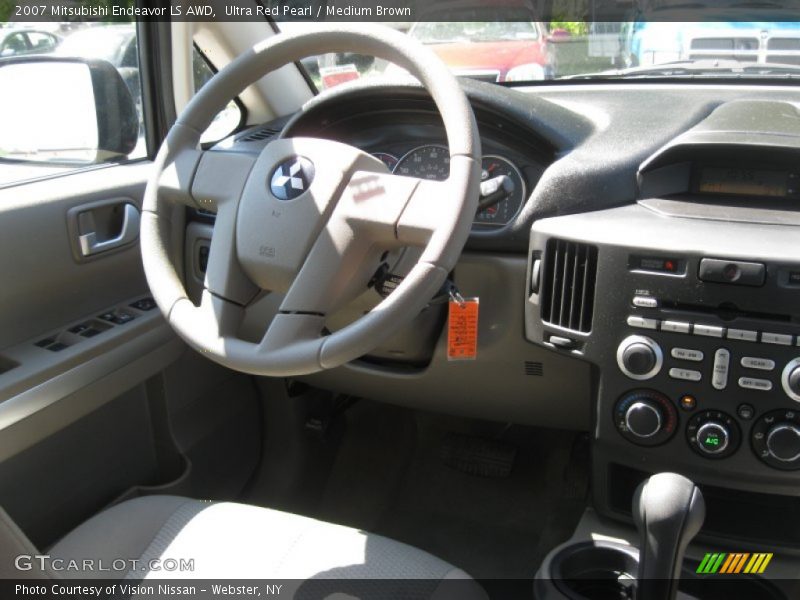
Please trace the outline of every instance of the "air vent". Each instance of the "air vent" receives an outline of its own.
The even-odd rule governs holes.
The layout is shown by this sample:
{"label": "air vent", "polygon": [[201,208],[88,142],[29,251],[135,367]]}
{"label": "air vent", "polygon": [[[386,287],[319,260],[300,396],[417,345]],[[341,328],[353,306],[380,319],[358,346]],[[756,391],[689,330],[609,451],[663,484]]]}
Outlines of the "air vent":
{"label": "air vent", "polygon": [[526,376],[543,376],[543,363],[534,361],[525,361],[524,363],[525,371]]}
{"label": "air vent", "polygon": [[541,317],[543,321],[570,330],[587,333],[591,330],[597,266],[597,247],[556,239],[550,239],[547,245],[545,259],[545,269],[542,287]]}
{"label": "air vent", "polygon": [[268,127],[263,127],[247,134],[238,140],[241,142],[251,142],[267,140],[278,134],[280,130]]}

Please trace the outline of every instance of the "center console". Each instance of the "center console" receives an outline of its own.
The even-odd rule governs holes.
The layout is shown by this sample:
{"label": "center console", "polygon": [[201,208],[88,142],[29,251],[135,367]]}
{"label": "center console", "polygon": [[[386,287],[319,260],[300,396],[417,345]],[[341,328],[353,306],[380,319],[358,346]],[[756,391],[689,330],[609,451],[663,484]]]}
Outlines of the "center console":
{"label": "center console", "polygon": [[725,207],[710,208],[702,215],[682,216],[677,203],[667,215],[661,206],[642,201],[632,206],[538,221],[531,230],[526,328],[527,339],[590,362],[595,367],[597,392],[594,419],[593,484],[595,508],[607,516],[629,519],[633,491],[644,478],[661,471],[681,472],[702,486],[709,506],[704,534],[764,544],[800,545],[800,377],[800,223],[771,223],[770,218],[730,221]]}
{"label": "center console", "polygon": [[[572,539],[550,553],[537,572],[536,597],[542,600],[566,598],[642,598],[668,600],[683,596],[705,600],[734,597],[777,599],[796,597],[800,557],[800,194],[800,120],[796,109],[781,102],[742,101],[724,103],[645,160],[636,173],[639,201],[621,207],[537,220],[531,228],[525,318],[527,340],[592,364],[592,504]],[[719,572],[738,575],[736,579],[720,579],[711,558],[730,561]],[[615,528],[623,534],[607,536]]]}

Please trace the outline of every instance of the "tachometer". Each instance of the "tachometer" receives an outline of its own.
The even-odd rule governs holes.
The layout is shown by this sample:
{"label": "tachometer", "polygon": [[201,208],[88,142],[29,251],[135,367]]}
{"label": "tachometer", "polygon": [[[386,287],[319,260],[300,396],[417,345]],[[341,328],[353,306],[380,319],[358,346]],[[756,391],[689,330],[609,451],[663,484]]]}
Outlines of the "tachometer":
{"label": "tachometer", "polygon": [[398,163],[398,158],[391,154],[383,152],[373,152],[372,156],[382,161],[387,167],[390,172],[394,170]]}
{"label": "tachometer", "polygon": [[508,160],[500,156],[492,155],[484,155],[482,162],[481,180],[485,181],[500,176],[507,176],[513,184],[514,190],[508,197],[496,204],[478,213],[475,219],[475,224],[488,225],[504,225],[510,222],[518,212],[525,198],[526,189],[522,174],[516,166]]}

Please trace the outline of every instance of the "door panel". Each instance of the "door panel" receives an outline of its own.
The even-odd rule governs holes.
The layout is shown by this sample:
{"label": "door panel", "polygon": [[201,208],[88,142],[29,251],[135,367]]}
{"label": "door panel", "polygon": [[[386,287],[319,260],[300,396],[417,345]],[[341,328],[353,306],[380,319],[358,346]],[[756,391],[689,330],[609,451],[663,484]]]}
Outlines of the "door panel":
{"label": "door panel", "polygon": [[[108,162],[89,167],[65,161],[63,152],[93,150],[93,140],[69,134],[68,116],[58,112],[57,92],[32,96],[53,101],[53,123],[0,134],[0,292],[0,505],[41,550],[109,504],[143,494],[168,493],[234,500],[241,494],[257,465],[261,448],[260,398],[251,378],[211,364],[176,337],[152,299],[143,271],[139,238],[139,227],[143,193],[153,164],[146,160],[129,161],[146,155],[143,116],[157,114],[158,103],[167,102],[158,82],[150,82],[151,97],[143,104],[137,62],[121,64],[107,56],[122,76],[98,62],[90,80],[105,92],[118,88],[113,107],[95,92],[98,133],[96,160],[129,160],[125,165]],[[93,56],[99,39],[111,33],[123,40],[126,53],[136,58],[136,31],[131,24],[88,27],[69,36],[76,56]],[[132,150],[100,142],[100,132],[124,133],[133,112],[122,110],[130,91],[139,120],[138,141]],[[171,221],[176,231],[184,232],[184,207],[176,207]],[[183,235],[178,235],[172,250],[177,266],[183,263]]]}
{"label": "door panel", "polygon": [[[172,331],[153,302],[143,273],[138,232],[126,232],[125,245],[85,256],[79,239],[91,228],[100,244],[118,234],[126,218],[115,220],[114,208],[129,205],[139,211],[150,164],[145,162],[69,174],[0,190],[0,235],[5,251],[0,256],[0,276],[4,284],[0,299],[0,504],[41,550],[110,503],[141,494],[169,493],[226,499],[238,498],[257,466],[261,447],[260,400],[251,378],[215,365],[189,349]],[[94,210],[93,218],[82,223],[79,214]],[[177,227],[184,228],[179,209],[174,218]],[[176,260],[182,260],[180,243],[175,243]],[[127,226],[139,226],[134,218]]]}
{"label": "door panel", "polygon": [[142,162],[130,165],[100,168],[10,187],[0,190],[0,236],[5,251],[0,256],[0,281],[4,282],[0,303],[0,348],[5,348],[132,297],[145,294],[147,290],[137,243],[125,250],[82,263],[75,259],[67,218],[70,209],[94,202],[126,197],[139,208],[150,164]]}
{"label": "door panel", "polygon": [[[150,164],[142,163],[93,169],[0,189],[0,236],[5,251],[0,256],[0,278],[4,283],[0,301],[0,503],[36,544],[44,546],[133,486],[158,484],[178,476],[174,469],[166,476],[156,449],[165,447],[177,452],[162,428],[154,420],[157,414],[146,392],[145,381],[159,374],[186,351],[152,303],[135,301],[150,298],[141,263],[137,223],[130,223],[126,247],[113,252],[98,252],[85,261],[75,251],[81,232],[69,223],[69,216],[85,207],[102,207],[107,200],[122,201],[139,209]],[[92,225],[106,238],[115,226],[101,224],[112,213],[98,212]],[[131,320],[115,319],[110,316],[130,315]]]}
{"label": "door panel", "polygon": [[[10,459],[0,463],[0,501],[7,512],[38,548],[44,549],[85,519],[137,483],[156,482],[159,476],[159,463],[152,443],[153,427],[148,410],[145,386],[140,384],[91,413]],[[120,422],[125,422],[127,427],[120,427]]]}

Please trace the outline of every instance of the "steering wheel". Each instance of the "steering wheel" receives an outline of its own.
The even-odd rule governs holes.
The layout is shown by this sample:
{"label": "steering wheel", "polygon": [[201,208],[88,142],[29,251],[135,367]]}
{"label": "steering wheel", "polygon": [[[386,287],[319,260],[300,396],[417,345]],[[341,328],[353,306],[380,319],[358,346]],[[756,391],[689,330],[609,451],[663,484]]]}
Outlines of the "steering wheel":
{"label": "steering wheel", "polygon": [[[481,154],[476,122],[469,103],[455,78],[431,50],[388,28],[361,24],[293,35],[278,34],[253,47],[226,66],[195,95],[169,131],[159,152],[144,195],[141,236],[144,271],[154,298],[171,327],[190,345],[214,361],[236,370],[257,375],[286,376],[309,374],[341,365],[368,353],[409,322],[429,303],[453,268],[468,237],[478,203]],[[386,59],[406,69],[428,89],[444,122],[450,154],[450,178],[441,182],[391,175],[381,161],[358,149],[335,141],[304,137],[275,139],[257,156],[234,151],[198,150],[200,135],[229,100],[265,74],[307,55],[351,51]],[[172,213],[178,204],[217,212],[200,306],[195,306],[189,299],[176,267],[181,232],[173,231]],[[333,334],[324,331],[326,317],[364,291],[386,252],[408,246],[422,248],[419,260],[393,292],[369,312]],[[263,290],[286,294],[261,341],[251,342],[237,335],[246,308]]]}

